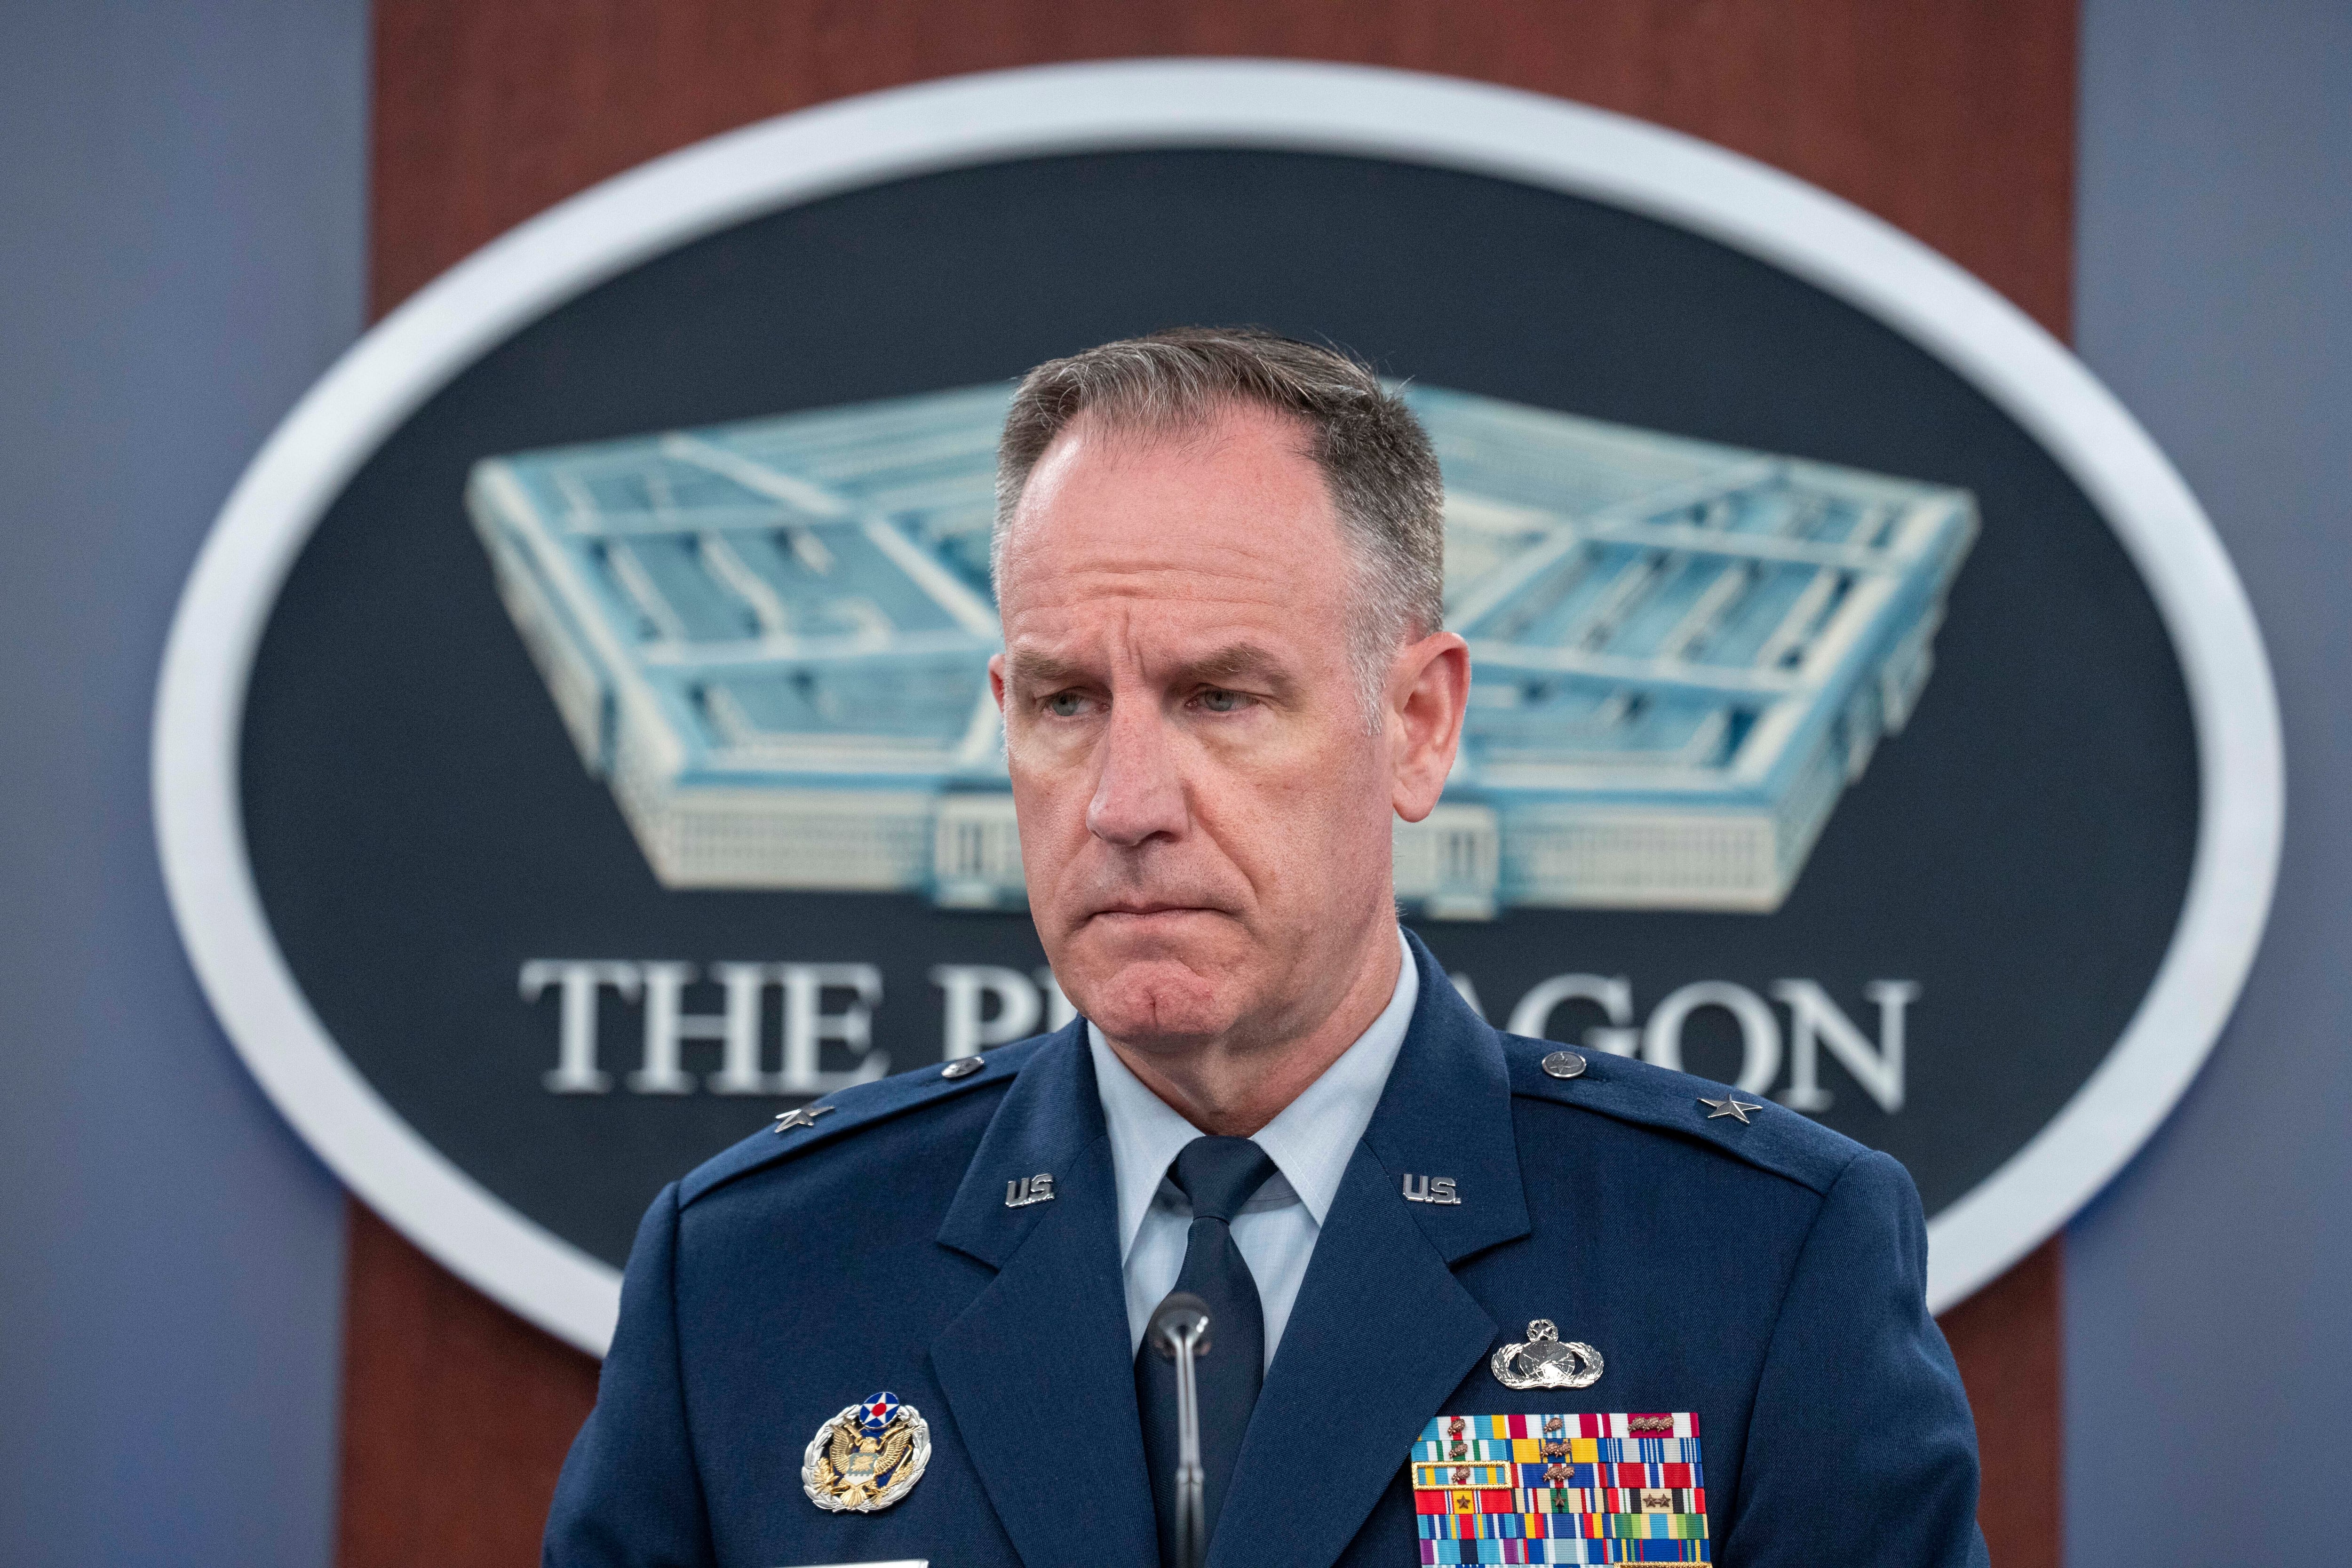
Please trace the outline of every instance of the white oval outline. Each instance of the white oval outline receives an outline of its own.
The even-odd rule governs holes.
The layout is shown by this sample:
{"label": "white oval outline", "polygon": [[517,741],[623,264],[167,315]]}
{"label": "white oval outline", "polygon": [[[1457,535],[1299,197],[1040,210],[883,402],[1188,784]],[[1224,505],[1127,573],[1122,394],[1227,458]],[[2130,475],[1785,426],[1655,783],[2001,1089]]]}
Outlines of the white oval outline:
{"label": "white oval outline", "polygon": [[240,479],[198,557],[174,618],[161,672],[152,743],[156,828],[171,907],[198,976],[234,1045],[282,1113],[359,1197],[462,1279],[574,1345],[601,1356],[618,1314],[618,1272],[519,1214],[447,1161],[387,1105],[338,1049],[303,996],[272,936],[247,861],[237,780],[243,702],[255,650],[287,571],[330,503],[399,423],[480,355],[547,310],[650,257],[754,216],[887,180],[1032,155],[1157,147],[1233,147],[1353,154],[1482,174],[1601,201],[1694,231],[1790,271],[1884,321],[1954,368],[2043,445],[2107,520],[2147,583],[2179,657],[2198,738],[2201,816],[2179,923],[2148,993],[2101,1065],[2040,1133],[1930,1225],[1929,1305],[1938,1312],[1991,1279],[2061,1226],[2128,1160],[2186,1089],[2234,1005],[2266,921],[2284,829],[2284,758],[2274,686],[2251,605],[2202,510],[2153,440],[2071,353],[1992,289],[1891,226],[1790,175],[1682,134],[1603,110],[1502,88],[1412,72],[1321,63],[1181,58],[1042,67],[937,80],[805,110],[707,141],[625,173],[517,226],[420,290],[351,349],[284,419]]}

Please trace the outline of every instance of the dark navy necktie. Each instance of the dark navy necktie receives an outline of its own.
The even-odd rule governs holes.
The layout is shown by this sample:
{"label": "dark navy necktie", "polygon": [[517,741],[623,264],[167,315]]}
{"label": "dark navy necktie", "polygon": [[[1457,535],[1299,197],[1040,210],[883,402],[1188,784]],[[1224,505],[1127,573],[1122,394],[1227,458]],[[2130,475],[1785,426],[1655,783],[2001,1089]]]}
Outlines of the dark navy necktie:
{"label": "dark navy necktie", "polygon": [[[1208,1305],[1210,1351],[1197,1362],[1205,1538],[1212,1541],[1244,1433],[1260,1391],[1265,1360],[1264,1319],[1257,1285],[1231,1234],[1230,1221],[1276,1170],[1272,1159],[1249,1139],[1202,1136],[1187,1144],[1171,1166],[1171,1178],[1190,1201],[1192,1213],[1184,1260],[1174,1289],[1202,1296]],[[1174,1363],[1147,1342],[1137,1353],[1136,1379],[1163,1564],[1174,1565],[1174,1472],[1178,1461],[1177,1400]]]}

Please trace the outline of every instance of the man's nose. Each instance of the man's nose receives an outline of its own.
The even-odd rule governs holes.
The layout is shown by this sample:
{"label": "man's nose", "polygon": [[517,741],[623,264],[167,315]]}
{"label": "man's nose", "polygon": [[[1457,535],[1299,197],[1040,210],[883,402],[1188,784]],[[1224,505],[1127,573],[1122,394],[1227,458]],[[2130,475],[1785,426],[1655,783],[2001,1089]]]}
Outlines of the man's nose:
{"label": "man's nose", "polygon": [[1087,828],[1096,837],[1121,847],[1135,847],[1156,837],[1181,837],[1187,820],[1184,794],[1164,716],[1150,701],[1115,701],[1102,746],[1097,785],[1087,808]]}

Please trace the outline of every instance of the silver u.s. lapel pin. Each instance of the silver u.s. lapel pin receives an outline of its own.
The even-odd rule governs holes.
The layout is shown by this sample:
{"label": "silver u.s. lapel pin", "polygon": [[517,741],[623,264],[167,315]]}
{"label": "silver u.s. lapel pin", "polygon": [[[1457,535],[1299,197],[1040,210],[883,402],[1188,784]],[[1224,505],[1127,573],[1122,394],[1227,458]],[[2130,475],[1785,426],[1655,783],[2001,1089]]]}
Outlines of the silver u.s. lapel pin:
{"label": "silver u.s. lapel pin", "polygon": [[1461,1202],[1454,1179],[1409,1174],[1402,1175],[1402,1195],[1406,1201],[1441,1205],[1458,1205]]}
{"label": "silver u.s. lapel pin", "polygon": [[1006,1186],[1005,1207],[1015,1208],[1052,1201],[1055,1196],[1054,1178],[1050,1173],[1041,1173],[1029,1177],[1009,1180]]}

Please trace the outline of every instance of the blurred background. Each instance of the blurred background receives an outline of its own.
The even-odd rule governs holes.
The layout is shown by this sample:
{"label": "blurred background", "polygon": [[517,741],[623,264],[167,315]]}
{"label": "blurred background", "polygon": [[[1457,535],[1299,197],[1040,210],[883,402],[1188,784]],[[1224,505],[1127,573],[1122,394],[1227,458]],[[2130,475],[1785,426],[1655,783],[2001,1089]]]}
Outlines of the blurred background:
{"label": "blurred background", "polygon": [[2338,1327],[2352,1277],[2352,1063],[2342,946],[2352,909],[2352,712],[2340,673],[2352,607],[2352,8],[2321,0],[1984,0],[1942,7],[1853,0],[1117,4],[785,4],[216,0],[203,5],[8,0],[0,22],[0,1561],[30,1564],[528,1563],[562,1446],[593,1394],[593,1363],[478,1299],[346,1197],[247,1076],[194,981],[164,900],[152,830],[148,740],[162,642],[189,565],[231,484],[276,421],[369,323],[479,244],[594,181],[708,134],[835,97],[970,69],[1136,55],[1255,55],[1367,61],[1500,81],[1628,112],[1719,142],[1843,195],[1953,257],[2071,343],[2162,444],[2208,509],[2261,617],[2285,716],[2288,843],[2266,941],[2232,1023],[2172,1119],[2063,1236],[1947,1319],[1979,1409],[1996,1563],[2331,1561],[2341,1531],[2309,1484],[2352,1464],[2352,1349]]}

